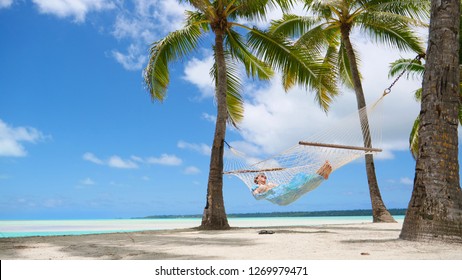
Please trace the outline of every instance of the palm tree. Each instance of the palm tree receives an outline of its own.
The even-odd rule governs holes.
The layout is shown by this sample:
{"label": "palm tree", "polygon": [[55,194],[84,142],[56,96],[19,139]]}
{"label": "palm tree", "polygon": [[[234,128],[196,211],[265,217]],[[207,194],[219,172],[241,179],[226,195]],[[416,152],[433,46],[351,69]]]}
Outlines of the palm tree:
{"label": "palm tree", "polygon": [[413,192],[410,200],[400,236],[401,239],[412,240],[439,240],[453,242],[462,242],[462,191],[460,187],[458,152],[458,115],[460,108],[460,81],[458,44],[460,12],[460,0],[448,0],[443,2],[436,0],[432,0],[428,47],[423,84],[419,131],[419,149],[417,158]]}
{"label": "palm tree", "polygon": [[[316,86],[317,76],[322,74],[328,70],[307,53],[303,53],[299,50],[291,46],[290,42],[255,28],[251,28],[238,22],[238,18],[250,21],[264,18],[269,9],[278,6],[285,10],[292,5],[293,0],[182,0],[191,5],[196,11],[186,11],[187,19],[185,25],[182,29],[169,33],[166,37],[152,45],[149,62],[145,69],[144,76],[147,88],[153,100],[164,101],[169,80],[168,66],[170,62],[180,59],[195,50],[199,45],[206,33],[213,36],[214,65],[210,73],[215,82],[215,95],[217,107],[217,114],[215,131],[211,154],[206,203],[200,229],[225,229],[229,228],[224,206],[223,193],[223,163],[224,143],[227,122],[237,125],[243,116],[243,102],[241,94],[241,82],[237,73],[237,62],[244,64],[247,76],[267,80],[274,74],[272,68],[295,75],[295,81],[310,88],[324,91],[335,92],[334,88],[328,83],[323,86]],[[247,33],[247,37],[241,36],[243,32]],[[240,34],[235,28],[239,28]]]}
{"label": "palm tree", "polygon": [[[420,60],[412,59],[414,60],[406,59],[399,59],[392,63],[391,64],[389,74],[390,77],[394,77],[400,75],[407,72],[407,77],[423,79],[424,71],[426,66]],[[409,138],[409,148],[414,159],[417,159],[418,153],[418,141],[419,137],[418,130],[420,122],[419,116],[418,115],[414,122]],[[462,68],[462,36],[459,39],[459,68]],[[415,98],[419,103],[421,100],[422,92],[422,88],[415,90]],[[458,116],[459,124],[462,125],[462,103],[459,108],[459,112]],[[459,84],[460,89],[461,101],[462,99],[462,71],[460,71]],[[459,33],[462,29],[462,16],[460,20],[460,24]]]}
{"label": "palm tree", "polygon": [[[316,50],[324,54],[325,62],[335,66],[335,76],[338,81],[353,89],[356,95],[358,110],[366,106],[358,65],[358,53],[352,44],[350,35],[355,28],[376,41],[403,50],[412,50],[418,53],[423,53],[422,45],[419,39],[412,31],[411,27],[421,25],[428,11],[428,1],[414,0],[403,1],[389,0],[304,0],[309,16],[285,15],[281,20],[272,22],[271,32],[284,34],[285,36],[298,38],[294,45],[304,48]],[[373,222],[395,222],[383,203],[376,177],[373,155],[365,155],[365,162],[373,213]],[[368,120],[365,119],[363,125],[363,138],[365,147],[371,147],[371,139],[368,132],[369,128]],[[288,74],[287,84],[291,83],[291,78]]]}
{"label": "palm tree", "polygon": [[[390,64],[391,65],[389,74],[390,78],[396,76],[398,72],[406,71],[408,72],[408,76],[417,77],[423,80],[423,76],[425,68],[425,64],[407,59],[400,59]],[[419,137],[418,130],[420,122],[419,116],[417,116],[414,122],[409,138],[409,148],[414,159],[417,159],[418,155],[418,141]],[[421,103],[422,89],[421,87],[415,91],[414,96],[417,101]],[[462,103],[459,109],[458,120],[460,125],[462,125]],[[460,86],[461,101],[462,99],[462,76],[460,76],[460,80],[459,88]],[[459,68],[462,68],[462,61],[459,61]]]}

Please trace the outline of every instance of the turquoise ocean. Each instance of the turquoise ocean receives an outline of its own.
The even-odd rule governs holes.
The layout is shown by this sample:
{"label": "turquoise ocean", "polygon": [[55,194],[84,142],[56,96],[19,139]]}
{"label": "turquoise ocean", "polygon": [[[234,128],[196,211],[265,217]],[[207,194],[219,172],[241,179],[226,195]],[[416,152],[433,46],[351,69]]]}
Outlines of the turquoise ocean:
{"label": "turquoise ocean", "polygon": [[[97,234],[121,232],[131,232],[151,230],[161,230],[191,228],[199,226],[201,222],[201,218],[161,218],[157,219],[113,219],[91,220],[4,220],[0,221],[0,238],[40,236],[77,235],[90,234]],[[286,226],[312,226],[330,224],[372,223],[372,216],[330,216],[328,217],[263,217],[227,218],[231,227],[263,227]],[[404,216],[399,215],[393,217],[399,222],[403,222]]]}

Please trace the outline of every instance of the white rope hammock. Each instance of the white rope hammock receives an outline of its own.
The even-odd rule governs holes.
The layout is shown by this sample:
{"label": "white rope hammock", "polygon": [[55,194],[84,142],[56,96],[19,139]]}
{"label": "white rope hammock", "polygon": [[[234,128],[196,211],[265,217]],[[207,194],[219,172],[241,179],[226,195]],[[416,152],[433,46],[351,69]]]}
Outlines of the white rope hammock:
{"label": "white rope hammock", "polygon": [[[244,154],[230,147],[232,154],[225,162],[224,174],[236,176],[246,184],[250,191],[254,190],[256,186],[254,179],[257,174],[264,173],[268,181],[279,186],[269,191],[264,195],[254,195],[258,200],[263,198],[280,205],[286,205],[294,201],[304,194],[317,188],[324,179],[316,173],[327,162],[331,165],[333,171],[352,161],[357,159],[367,154],[372,154],[382,151],[372,147],[372,143],[376,145],[381,145],[381,115],[376,111],[384,96],[377,101],[371,105],[353,113],[343,118],[339,121],[329,126],[281,153],[264,160],[252,160]],[[364,145],[370,140],[369,144]],[[302,180],[300,175],[304,176]]]}

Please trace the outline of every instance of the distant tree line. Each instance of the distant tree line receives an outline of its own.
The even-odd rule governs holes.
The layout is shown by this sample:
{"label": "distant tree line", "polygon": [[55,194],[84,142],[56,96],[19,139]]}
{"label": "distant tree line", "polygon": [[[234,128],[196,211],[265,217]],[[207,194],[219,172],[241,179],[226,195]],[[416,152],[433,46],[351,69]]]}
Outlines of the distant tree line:
{"label": "distant tree line", "polygon": [[[288,212],[278,212],[256,213],[244,213],[228,214],[228,217],[240,218],[263,217],[319,217],[342,216],[372,216],[372,209],[359,209],[355,210],[340,210],[318,211],[310,211]],[[188,218],[200,218],[203,216],[199,214],[193,215],[155,215],[143,217],[133,218],[136,219],[157,219]],[[407,209],[399,209],[389,209],[390,214],[395,215],[405,215]]]}

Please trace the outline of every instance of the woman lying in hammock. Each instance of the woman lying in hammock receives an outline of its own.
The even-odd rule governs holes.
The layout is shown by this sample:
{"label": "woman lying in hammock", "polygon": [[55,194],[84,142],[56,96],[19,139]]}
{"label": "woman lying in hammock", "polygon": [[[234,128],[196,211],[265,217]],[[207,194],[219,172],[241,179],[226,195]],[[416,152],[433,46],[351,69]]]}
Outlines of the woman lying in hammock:
{"label": "woman lying in hammock", "polygon": [[265,173],[259,173],[254,180],[256,186],[252,191],[252,193],[256,199],[266,199],[274,203],[281,205],[286,205],[294,201],[307,192],[312,190],[320,185],[323,181],[328,179],[330,174],[332,171],[332,166],[327,160],[319,170],[315,174],[297,173],[290,182],[286,184],[277,185],[272,183],[267,183]]}

